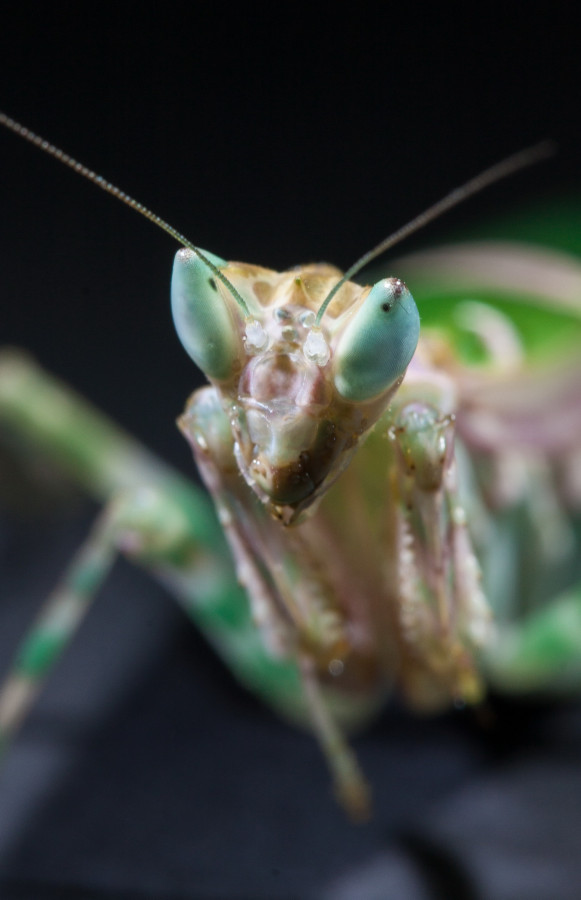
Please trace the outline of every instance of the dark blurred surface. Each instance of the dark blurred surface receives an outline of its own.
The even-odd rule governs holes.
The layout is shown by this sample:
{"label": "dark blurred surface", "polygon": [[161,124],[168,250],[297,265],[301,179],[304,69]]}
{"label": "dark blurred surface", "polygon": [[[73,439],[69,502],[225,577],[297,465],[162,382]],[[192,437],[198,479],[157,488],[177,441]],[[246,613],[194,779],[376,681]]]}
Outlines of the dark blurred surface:
{"label": "dark blurred surface", "polygon": [[[327,774],[313,741],[278,722],[236,686],[164,593],[144,576],[121,563],[8,757],[0,781],[0,897],[325,898],[578,898],[581,717],[577,708],[526,708],[495,701],[483,725],[466,713],[431,721],[416,720],[395,706],[355,745],[377,792],[373,823],[356,829],[345,822],[330,796]],[[345,266],[370,245],[486,165],[541,138],[552,137],[562,145],[557,158],[492,189],[417,240],[435,242],[441,229],[496,216],[529,199],[579,186],[578,52],[575,28],[556,4],[545,17],[523,7],[489,6],[452,16],[438,9],[406,15],[390,4],[316,13],[298,6],[264,8],[167,5],[153,16],[138,5],[22,3],[3,12],[0,33],[0,107],[118,184],[214,253],[278,267],[320,258]],[[8,133],[0,133],[0,341],[23,345],[168,459],[188,471],[189,453],[172,422],[199,378],[176,342],[168,312],[169,275],[174,247],[169,238]],[[80,509],[61,519],[57,509],[32,521],[12,516],[0,528],[2,561],[0,649],[3,669],[21,631],[87,530],[91,514]]]}

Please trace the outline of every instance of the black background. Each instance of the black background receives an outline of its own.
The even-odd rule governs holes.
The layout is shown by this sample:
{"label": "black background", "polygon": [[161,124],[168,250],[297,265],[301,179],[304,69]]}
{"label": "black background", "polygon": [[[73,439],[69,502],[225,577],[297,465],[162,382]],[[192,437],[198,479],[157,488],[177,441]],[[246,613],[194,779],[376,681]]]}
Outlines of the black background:
{"label": "black background", "polygon": [[[220,255],[280,267],[322,258],[342,266],[449,190],[493,162],[544,137],[559,141],[556,158],[495,187],[433,227],[421,241],[497,215],[532,198],[579,189],[579,53],[572,8],[566,4],[406,7],[385,3],[342,6],[161,4],[149,12],[141,5],[23,3],[4,12],[0,22],[0,104],[7,113],[54,142],[149,206],[202,246]],[[6,763],[0,812],[0,864],[6,892],[33,881],[32,897],[59,884],[54,896],[88,896],[89,885],[101,896],[217,897],[386,896],[422,896],[567,897],[566,877],[574,875],[574,823],[561,813],[577,768],[568,762],[579,739],[575,712],[499,709],[492,732],[482,734],[467,716],[417,723],[395,708],[359,745],[378,790],[378,813],[372,825],[353,830],[334,808],[315,746],[277,722],[235,686],[166,598],[141,575],[122,565]],[[70,382],[165,457],[189,471],[189,455],[172,422],[199,378],[174,337],[168,310],[169,272],[175,247],[167,236],[9,133],[0,133],[0,341],[26,346],[50,369]],[[10,647],[26,616],[26,606],[45,594],[87,523],[83,512],[57,530],[54,516],[2,530],[7,590],[2,642]],[[417,886],[429,869],[433,893]]]}

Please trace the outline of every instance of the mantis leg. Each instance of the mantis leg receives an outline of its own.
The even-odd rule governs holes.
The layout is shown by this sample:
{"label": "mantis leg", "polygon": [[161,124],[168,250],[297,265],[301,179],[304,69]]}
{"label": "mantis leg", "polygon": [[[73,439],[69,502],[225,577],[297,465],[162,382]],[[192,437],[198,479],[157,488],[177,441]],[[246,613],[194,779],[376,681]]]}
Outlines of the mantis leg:
{"label": "mantis leg", "polygon": [[[143,486],[129,489],[118,495],[106,506],[45,604],[17,652],[16,658],[0,695],[0,751],[6,744],[33,704],[45,680],[72,638],[107,576],[117,556],[122,552],[135,561],[156,569],[164,566],[168,571],[186,569],[194,558],[199,559],[201,552],[186,518],[162,489]],[[213,585],[207,570],[203,575],[210,602],[218,600],[222,586],[220,577]],[[190,577],[190,590],[200,592],[200,579],[196,582]]]}
{"label": "mantis leg", "polygon": [[303,657],[300,663],[305,699],[309,711],[311,724],[334,779],[335,790],[338,800],[356,822],[367,820],[371,813],[371,799],[369,787],[362,773],[356,758],[331,713],[322,693],[314,665],[308,657]]}
{"label": "mantis leg", "polygon": [[6,738],[22,718],[50,668],[65,645],[103,581],[119,551],[148,570],[169,589],[243,685],[272,703],[274,695],[294,696],[301,687],[296,663],[274,659],[266,652],[252,618],[245,593],[238,584],[219,525],[207,496],[190,482],[164,464],[76,394],[43,371],[34,362],[13,350],[0,353],[0,432],[8,436],[9,446],[21,451],[25,458],[42,456],[51,459],[58,469],[98,500],[105,501],[105,510],[48,602],[30,638],[26,639],[3,697],[1,722]]}
{"label": "mantis leg", "polygon": [[[354,820],[365,820],[370,814],[370,791],[345,735],[328,687],[323,687],[313,645],[309,648],[309,634],[316,633],[324,642],[325,628],[332,633],[333,619],[329,611],[321,612],[309,605],[310,618],[301,616],[302,610],[293,605],[285,577],[284,560],[290,558],[297,539],[294,533],[273,522],[243,484],[234,458],[233,443],[228,421],[212,388],[207,388],[194,395],[179,423],[194,452],[198,468],[214,500],[234,558],[239,580],[247,588],[256,634],[260,633],[263,643],[274,657],[299,669],[300,682],[292,693],[284,690],[280,680],[275,686],[265,673],[261,685],[255,687],[280,713],[310,729],[316,738],[332,773],[337,797]],[[307,547],[300,544],[304,571]],[[294,588],[298,594],[299,588],[295,581]]]}
{"label": "mantis leg", "polygon": [[491,614],[482,589],[480,568],[467,525],[467,512],[460,488],[458,449],[455,442],[454,396],[448,380],[414,373],[401,390],[386,423],[393,452],[393,476],[392,481],[394,549],[391,580],[396,584],[395,599],[400,637],[400,681],[412,704],[421,708],[436,708],[453,701],[475,703],[483,696],[484,686],[477,667],[478,650],[491,638]]}
{"label": "mantis leg", "polygon": [[[106,501],[106,507],[23,643],[0,698],[0,728],[4,744],[21,721],[99,589],[118,553],[122,553],[149,570],[184,607],[242,684],[291,718],[310,723],[330,765],[341,799],[356,818],[364,818],[368,804],[368,788],[319,684],[311,660],[296,653],[276,654],[264,635],[274,633],[280,612],[270,606],[266,594],[257,590],[263,575],[235,521],[245,512],[236,501],[236,491],[223,485],[223,460],[211,453],[200,461],[233,548],[240,581],[252,589],[252,605],[239,585],[225,548],[222,532],[206,499],[195,487],[165,466],[75,394],[19,354],[7,353],[0,358],[0,424],[26,453],[46,454],[93,496]],[[206,442],[218,453],[221,443],[212,440],[212,429],[209,422]]]}
{"label": "mantis leg", "polygon": [[0,754],[32,706],[48,674],[63,652],[88,609],[91,601],[110,569],[116,554],[108,516],[102,516],[98,520],[84,544],[78,551],[68,567],[61,581],[50,596],[18,651],[11,670],[0,693]]}

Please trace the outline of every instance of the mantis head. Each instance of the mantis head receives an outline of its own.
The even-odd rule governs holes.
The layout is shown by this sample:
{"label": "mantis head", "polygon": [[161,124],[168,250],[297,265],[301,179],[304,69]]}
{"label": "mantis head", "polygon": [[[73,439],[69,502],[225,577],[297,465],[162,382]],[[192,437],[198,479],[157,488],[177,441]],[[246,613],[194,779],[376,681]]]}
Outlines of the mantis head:
{"label": "mantis head", "polygon": [[172,283],[172,309],[178,334],[187,352],[217,388],[230,423],[237,463],[246,481],[273,514],[290,521],[322,495],[348,463],[359,442],[383,412],[403,378],[419,339],[419,314],[406,284],[395,278],[384,279],[371,287],[362,287],[351,282],[342,282],[331,306],[326,302],[341,273],[329,266],[313,265],[280,274],[259,267],[225,262],[207,253],[203,253],[225,276],[228,282],[219,281],[201,258],[187,248],[176,255]]}

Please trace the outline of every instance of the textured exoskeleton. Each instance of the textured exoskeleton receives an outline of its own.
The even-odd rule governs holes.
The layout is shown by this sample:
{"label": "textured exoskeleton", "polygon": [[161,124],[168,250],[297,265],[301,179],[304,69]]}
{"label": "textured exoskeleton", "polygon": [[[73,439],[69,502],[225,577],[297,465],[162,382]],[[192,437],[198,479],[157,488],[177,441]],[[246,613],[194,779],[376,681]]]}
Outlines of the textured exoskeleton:
{"label": "textured exoskeleton", "polygon": [[[581,329],[581,265],[572,257],[510,245],[467,245],[403,260],[394,267],[398,274],[362,288],[328,265],[306,265],[281,274],[258,266],[225,261],[185,242],[174,263],[171,306],[181,343],[211,384],[192,395],[179,422],[215,506],[218,520],[201,493],[21,355],[7,352],[0,360],[0,426],[23,446],[39,447],[107,505],[24,643],[0,698],[0,739],[7,739],[32,703],[42,681],[70,637],[119,551],[152,570],[183,604],[240,680],[286,717],[313,730],[329,762],[340,799],[354,817],[365,817],[369,808],[368,788],[344,736],[368,720],[395,686],[415,709],[438,710],[452,704],[478,703],[489,682],[509,691],[579,690],[581,683],[581,603],[579,561],[581,422],[579,336]],[[24,129],[2,116],[2,122],[22,134]],[[234,564],[231,568],[220,530],[229,545]]]}

